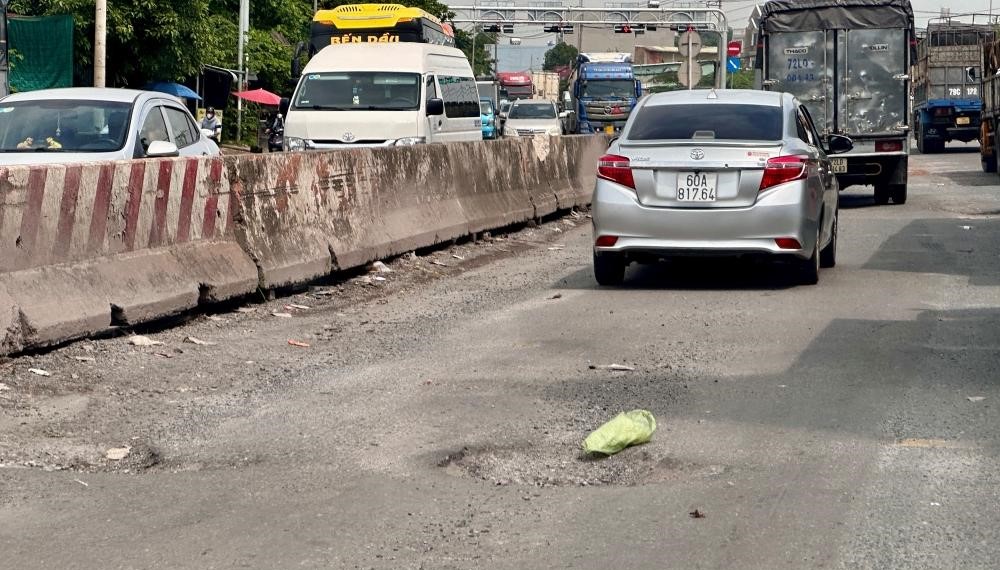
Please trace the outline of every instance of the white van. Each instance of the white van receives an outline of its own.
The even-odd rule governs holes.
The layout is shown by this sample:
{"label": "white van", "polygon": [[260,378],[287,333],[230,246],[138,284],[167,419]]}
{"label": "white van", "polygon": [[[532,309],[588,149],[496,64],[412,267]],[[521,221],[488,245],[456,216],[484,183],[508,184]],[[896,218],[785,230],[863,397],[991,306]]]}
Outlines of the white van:
{"label": "white van", "polygon": [[479,94],[471,67],[463,52],[451,47],[412,42],[371,44],[366,43],[333,45],[324,48],[307,63],[292,99],[283,101],[285,149],[293,151],[335,149],[348,147],[408,145],[423,143],[482,140]]}

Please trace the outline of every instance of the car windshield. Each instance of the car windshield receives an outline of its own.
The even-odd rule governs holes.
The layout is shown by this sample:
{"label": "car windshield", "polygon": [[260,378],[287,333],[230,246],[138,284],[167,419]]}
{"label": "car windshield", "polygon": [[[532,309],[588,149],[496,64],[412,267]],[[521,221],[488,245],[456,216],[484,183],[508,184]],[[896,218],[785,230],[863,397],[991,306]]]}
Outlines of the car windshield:
{"label": "car windshield", "polygon": [[588,80],[583,87],[582,96],[585,97],[599,99],[628,99],[635,96],[635,85],[633,81],[629,80]]}
{"label": "car windshield", "polygon": [[520,103],[512,106],[508,118],[513,119],[552,119],[556,118],[555,107],[550,103]]}
{"label": "car windshield", "polygon": [[294,104],[296,109],[308,109],[342,111],[367,110],[379,110],[402,111],[419,109],[421,99],[420,94],[421,76],[415,73],[361,72],[330,72],[328,73],[315,73],[306,75],[299,87]]}
{"label": "car windshield", "polygon": [[127,135],[131,103],[87,100],[37,100],[0,103],[0,152],[112,152],[123,149]]}
{"label": "car windshield", "polygon": [[628,140],[682,140],[696,138],[712,138],[722,140],[753,141],[773,141],[782,139],[782,112],[780,107],[773,106],[738,104],[665,104],[661,105],[646,105],[638,113],[627,135]]}
{"label": "car windshield", "polygon": [[492,107],[489,101],[482,101],[480,102],[481,110],[481,114],[491,114],[492,112]]}

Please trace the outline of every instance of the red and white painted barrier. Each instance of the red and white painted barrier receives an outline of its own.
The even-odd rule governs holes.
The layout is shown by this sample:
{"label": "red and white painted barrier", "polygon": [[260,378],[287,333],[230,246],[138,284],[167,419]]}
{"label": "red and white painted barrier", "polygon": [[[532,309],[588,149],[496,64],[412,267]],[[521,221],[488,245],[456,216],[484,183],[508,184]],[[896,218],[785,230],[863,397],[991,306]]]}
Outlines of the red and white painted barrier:
{"label": "red and white painted barrier", "polygon": [[362,149],[321,153],[257,155],[0,168],[0,354],[48,345],[102,331],[118,324],[143,322],[256,290],[307,282],[323,275],[477,232],[521,222],[589,202],[597,157],[606,149],[604,137],[556,137],[442,145],[423,145],[402,149]]}

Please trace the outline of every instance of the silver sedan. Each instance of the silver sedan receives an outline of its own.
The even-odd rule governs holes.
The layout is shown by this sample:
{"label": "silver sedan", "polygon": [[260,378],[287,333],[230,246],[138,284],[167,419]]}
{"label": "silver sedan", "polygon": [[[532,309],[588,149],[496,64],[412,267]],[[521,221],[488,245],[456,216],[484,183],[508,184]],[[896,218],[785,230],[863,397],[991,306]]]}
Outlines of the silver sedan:
{"label": "silver sedan", "polygon": [[778,256],[790,261],[798,283],[816,284],[820,268],[835,266],[838,224],[838,186],[827,155],[850,150],[853,144],[849,138],[830,134],[823,143],[807,110],[791,94],[738,90],[699,90],[655,94],[642,99],[620,135],[598,163],[598,178],[593,197],[594,246],[593,257],[595,277],[600,285],[621,285],[630,262],[685,255],[755,255]]}

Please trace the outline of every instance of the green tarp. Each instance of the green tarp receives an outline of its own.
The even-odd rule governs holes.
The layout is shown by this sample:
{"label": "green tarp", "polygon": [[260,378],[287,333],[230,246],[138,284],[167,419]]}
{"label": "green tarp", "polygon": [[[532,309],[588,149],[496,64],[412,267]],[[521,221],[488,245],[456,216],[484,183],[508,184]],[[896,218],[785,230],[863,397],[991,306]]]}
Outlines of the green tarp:
{"label": "green tarp", "polygon": [[73,18],[69,15],[42,17],[24,17],[12,16],[9,21],[10,65],[10,83],[12,91],[19,92],[50,88],[69,87],[73,86]]}

